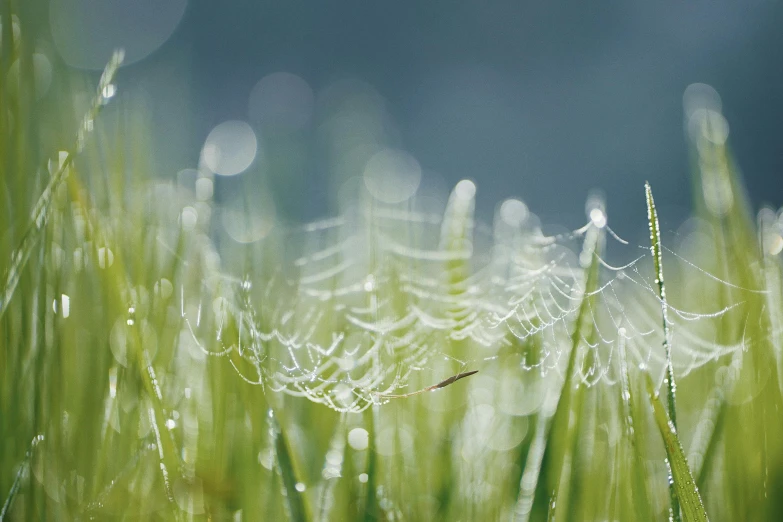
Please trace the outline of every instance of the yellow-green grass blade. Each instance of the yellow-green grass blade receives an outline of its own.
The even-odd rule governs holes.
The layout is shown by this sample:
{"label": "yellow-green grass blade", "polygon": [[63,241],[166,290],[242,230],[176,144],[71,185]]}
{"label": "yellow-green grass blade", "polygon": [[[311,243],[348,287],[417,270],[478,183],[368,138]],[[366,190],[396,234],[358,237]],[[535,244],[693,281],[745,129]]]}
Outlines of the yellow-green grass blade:
{"label": "yellow-green grass blade", "polygon": [[660,398],[656,395],[650,375],[646,373],[646,383],[655,421],[663,440],[673,481],[673,486],[676,490],[681,509],[682,517],[685,522],[708,522],[708,517],[697,486],[689,466],[676,429],[666,411]]}

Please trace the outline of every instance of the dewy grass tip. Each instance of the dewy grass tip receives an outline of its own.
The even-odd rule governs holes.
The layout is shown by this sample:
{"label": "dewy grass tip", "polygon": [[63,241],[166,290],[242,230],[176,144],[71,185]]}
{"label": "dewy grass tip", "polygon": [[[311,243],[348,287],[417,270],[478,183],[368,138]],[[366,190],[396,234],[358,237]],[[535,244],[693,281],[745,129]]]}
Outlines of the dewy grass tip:
{"label": "dewy grass tip", "polygon": [[[651,246],[650,250],[653,258],[656,286],[661,307],[663,334],[663,345],[665,353],[665,382],[667,393],[669,416],[675,429],[677,425],[676,406],[676,385],[674,377],[670,331],[670,325],[668,317],[668,305],[663,275],[662,251],[659,219],[657,213],[650,184],[646,181],[645,189]],[[679,520],[678,498],[676,489],[670,483],[670,491],[672,516],[675,521]]]}

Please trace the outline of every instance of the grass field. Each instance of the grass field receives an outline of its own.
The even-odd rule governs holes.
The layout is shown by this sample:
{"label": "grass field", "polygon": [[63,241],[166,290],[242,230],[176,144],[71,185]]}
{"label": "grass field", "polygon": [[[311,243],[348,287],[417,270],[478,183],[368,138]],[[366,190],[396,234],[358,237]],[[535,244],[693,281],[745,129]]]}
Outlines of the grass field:
{"label": "grass field", "polygon": [[[783,214],[750,208],[717,111],[702,106],[689,115],[693,168],[694,215],[669,245],[663,241],[651,187],[638,187],[639,223],[649,223],[650,243],[637,246],[614,235],[605,201],[590,198],[584,228],[551,236],[519,200],[500,201],[493,224],[474,220],[475,183],[466,180],[455,186],[442,212],[406,203],[386,206],[361,193],[339,216],[305,225],[259,223],[250,218],[258,194],[246,195],[246,214],[222,208],[214,175],[202,168],[189,180],[153,174],[146,120],[122,95],[121,52],[114,55],[84,106],[72,103],[81,85],[56,67],[48,95],[38,98],[41,72],[24,30],[3,2],[0,55],[0,520],[441,520],[456,521],[675,520],[778,520],[783,509]],[[231,241],[219,224],[237,218],[250,233],[262,227],[264,239],[248,242]],[[606,260],[630,259],[621,267]]]}

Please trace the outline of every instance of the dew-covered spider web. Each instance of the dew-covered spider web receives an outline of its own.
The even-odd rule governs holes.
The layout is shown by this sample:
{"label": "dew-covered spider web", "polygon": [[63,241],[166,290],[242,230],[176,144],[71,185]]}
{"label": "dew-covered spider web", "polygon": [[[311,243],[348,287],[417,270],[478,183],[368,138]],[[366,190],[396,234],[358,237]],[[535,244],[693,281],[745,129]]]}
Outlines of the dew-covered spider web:
{"label": "dew-covered spider web", "polygon": [[[516,353],[520,371],[563,376],[571,350],[576,350],[575,379],[587,386],[615,384],[619,379],[619,344],[623,344],[629,364],[640,365],[662,380],[665,363],[661,308],[668,310],[674,372],[678,378],[712,361],[728,361],[752,342],[740,331],[727,333],[721,324],[743,324],[749,312],[737,295],[750,291],[711,270],[708,234],[684,233],[678,240],[689,248],[664,250],[668,300],[659,298],[649,245],[635,245],[614,234],[600,200],[589,204],[587,224],[572,232],[546,236],[537,219],[520,200],[507,200],[499,207],[491,227],[474,223],[475,184],[464,180],[454,188],[442,215],[372,204],[358,205],[336,218],[313,223],[269,241],[264,270],[241,276],[205,275],[201,295],[180,295],[185,339],[210,355],[228,358],[241,377],[268,390],[302,396],[340,411],[355,411],[437,383],[462,372],[476,370]],[[610,257],[632,259],[616,267],[607,261]],[[587,287],[590,267],[598,274],[593,287]]]}

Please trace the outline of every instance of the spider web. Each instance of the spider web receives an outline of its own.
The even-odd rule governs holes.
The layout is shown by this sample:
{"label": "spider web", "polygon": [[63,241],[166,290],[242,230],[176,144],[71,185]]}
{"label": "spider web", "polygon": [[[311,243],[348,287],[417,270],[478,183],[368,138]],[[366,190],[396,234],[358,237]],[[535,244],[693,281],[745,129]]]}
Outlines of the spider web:
{"label": "spider web", "polygon": [[[716,336],[716,324],[729,314],[746,314],[741,302],[704,310],[703,300],[688,299],[684,290],[663,304],[657,293],[649,248],[624,241],[610,229],[600,205],[589,213],[590,221],[578,230],[554,236],[543,235],[537,220],[519,200],[501,206],[492,228],[474,226],[474,184],[464,180],[453,190],[443,216],[369,204],[337,218],[312,223],[293,233],[286,241],[303,245],[294,260],[267,271],[270,276],[238,279],[222,276],[192,302],[182,296],[182,313],[189,334],[207,354],[227,357],[243,378],[272,390],[305,397],[340,411],[359,411],[396,393],[413,391],[411,382],[432,384],[466,370],[475,370],[506,353],[521,353],[522,370],[563,373],[571,350],[577,349],[576,377],[585,385],[614,384],[619,378],[619,345],[623,343],[630,363],[640,365],[662,379],[665,361],[661,323],[662,306],[668,307],[673,347],[673,366],[678,376],[747,348],[742,335],[728,343]],[[740,288],[706,271],[672,251],[667,251],[668,272],[676,286],[731,290]],[[602,258],[607,245],[637,257],[623,266],[613,266]],[[588,266],[595,260],[600,264],[597,287],[586,291]],[[575,331],[580,308],[586,300],[586,326]]]}

